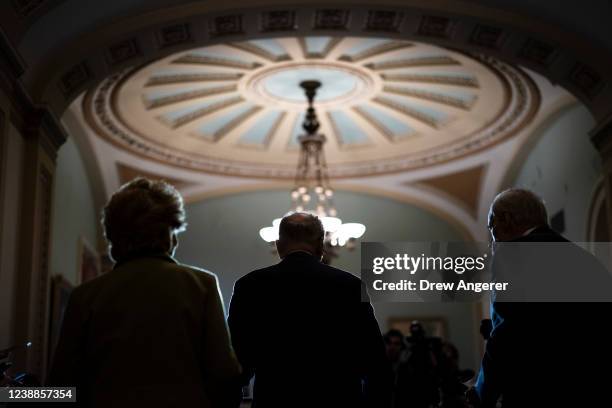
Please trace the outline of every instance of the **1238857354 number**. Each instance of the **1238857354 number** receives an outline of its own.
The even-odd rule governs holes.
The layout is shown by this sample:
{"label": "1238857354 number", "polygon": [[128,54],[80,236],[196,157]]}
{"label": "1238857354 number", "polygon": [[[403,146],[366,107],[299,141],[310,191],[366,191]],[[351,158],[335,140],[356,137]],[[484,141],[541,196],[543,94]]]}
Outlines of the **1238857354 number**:
{"label": "1238857354 number", "polygon": [[8,388],[0,389],[0,402],[55,402],[67,402],[76,401],[76,389],[73,387],[16,387],[14,388]]}

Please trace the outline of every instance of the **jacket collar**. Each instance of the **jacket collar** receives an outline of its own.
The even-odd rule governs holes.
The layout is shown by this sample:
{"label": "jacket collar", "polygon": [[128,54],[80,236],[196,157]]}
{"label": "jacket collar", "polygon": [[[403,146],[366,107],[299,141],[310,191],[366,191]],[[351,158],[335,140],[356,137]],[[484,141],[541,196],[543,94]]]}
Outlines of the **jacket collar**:
{"label": "jacket collar", "polygon": [[162,252],[156,253],[144,252],[142,253],[136,253],[132,254],[121,260],[115,263],[113,270],[127,263],[134,261],[138,259],[149,258],[154,258],[158,259],[163,260],[170,263],[179,264],[173,257],[166,253],[160,253]]}
{"label": "jacket collar", "polygon": [[297,250],[291,252],[284,257],[282,261],[301,260],[313,260],[318,261],[317,257],[313,254],[309,252],[302,250]]}
{"label": "jacket collar", "polygon": [[547,225],[543,225],[536,228],[531,231],[525,235],[508,242],[567,242],[568,240],[564,237],[553,230]]}

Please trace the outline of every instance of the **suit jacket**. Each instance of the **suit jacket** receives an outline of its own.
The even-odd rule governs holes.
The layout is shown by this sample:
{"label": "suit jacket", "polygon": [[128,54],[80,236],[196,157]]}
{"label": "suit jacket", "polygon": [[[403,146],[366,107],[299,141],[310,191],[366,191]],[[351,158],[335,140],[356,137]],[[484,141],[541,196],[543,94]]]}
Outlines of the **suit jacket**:
{"label": "suit jacket", "polygon": [[[324,264],[307,252],[293,252],[275,265],[249,273],[235,283],[228,319],[234,347],[245,372],[245,383],[255,374],[254,407],[259,408],[285,406],[298,407],[386,407],[390,400],[391,370],[386,358],[384,342],[363,285],[358,277]],[[366,302],[360,301],[363,294]]]}
{"label": "suit jacket", "polygon": [[[609,369],[612,359],[608,351],[612,338],[608,331],[601,331],[597,328],[608,319],[612,310],[611,303],[561,302],[508,302],[495,298],[491,305],[493,329],[484,354],[476,388],[484,407],[493,407],[501,395],[504,407],[586,406],[602,399],[606,388],[597,384],[596,368],[600,366]],[[597,280],[597,287],[592,287],[594,294],[603,286],[610,288],[611,278],[595,258],[547,227],[542,227],[514,241],[524,243],[538,243],[542,242],[565,243],[562,250],[529,253],[529,248],[544,248],[536,245],[523,247],[528,252],[517,258],[502,247],[494,255],[492,270],[494,277],[501,270],[510,268],[509,272],[546,276],[549,285],[565,286],[569,282],[556,282],[555,275],[558,271],[560,280],[572,276],[578,290],[586,290],[585,281]],[[567,295],[565,287],[559,287],[559,293]],[[537,259],[553,255],[556,259]],[[536,286],[545,281],[534,279]],[[570,273],[559,272],[565,268]]]}
{"label": "suit jacket", "polygon": [[231,347],[216,276],[206,271],[179,264],[171,257],[162,255],[139,256],[118,264],[112,271],[78,287],[71,294],[66,311],[48,382],[52,385],[76,386],[79,405],[90,407],[218,407],[233,406],[240,397],[238,380],[240,367]]}

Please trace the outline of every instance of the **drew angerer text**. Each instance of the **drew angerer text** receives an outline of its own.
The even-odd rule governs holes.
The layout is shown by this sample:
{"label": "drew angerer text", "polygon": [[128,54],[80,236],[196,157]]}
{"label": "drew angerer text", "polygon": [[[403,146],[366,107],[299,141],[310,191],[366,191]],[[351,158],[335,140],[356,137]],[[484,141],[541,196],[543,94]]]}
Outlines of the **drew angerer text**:
{"label": "drew angerer text", "polygon": [[463,280],[456,282],[433,282],[423,279],[416,281],[406,279],[395,282],[385,282],[381,280],[373,280],[373,288],[378,291],[460,291],[472,291],[478,293],[492,290],[503,291],[507,290],[508,282],[466,282]]}

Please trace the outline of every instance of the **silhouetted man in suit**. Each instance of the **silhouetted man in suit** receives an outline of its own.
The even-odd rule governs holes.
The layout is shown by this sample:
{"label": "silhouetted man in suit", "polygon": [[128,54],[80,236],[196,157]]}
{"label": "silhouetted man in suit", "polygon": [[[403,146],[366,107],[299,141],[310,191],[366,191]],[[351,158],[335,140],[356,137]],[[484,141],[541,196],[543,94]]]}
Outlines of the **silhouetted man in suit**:
{"label": "silhouetted man in suit", "polygon": [[475,389],[471,390],[470,396],[476,406],[493,407],[501,397],[503,408],[522,407],[595,406],[590,404],[603,402],[606,388],[600,383],[609,381],[609,374],[596,374],[595,369],[599,366],[608,370],[610,366],[610,357],[606,352],[612,339],[607,332],[596,330],[611,314],[610,303],[584,303],[584,301],[605,299],[612,289],[610,275],[594,257],[552,230],[548,225],[547,211],[542,200],[530,191],[522,189],[510,189],[498,194],[490,208],[488,226],[493,239],[494,251],[492,266],[493,279],[499,281],[508,280],[515,289],[508,294],[493,294],[491,306],[492,326]]}
{"label": "silhouetted man in suit", "polygon": [[254,403],[255,408],[280,407],[387,407],[390,400],[391,371],[385,353],[385,346],[375,317],[360,279],[346,272],[321,263],[324,247],[324,229],[318,217],[304,213],[295,213],[282,218],[279,229],[279,239],[276,244],[281,261],[275,265],[251,272],[236,282],[230,307],[229,324],[234,348],[245,373],[245,383],[255,374]]}

